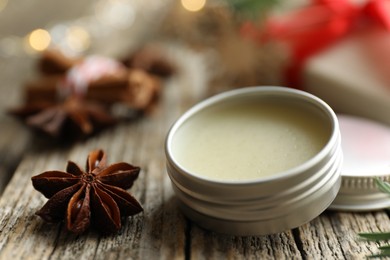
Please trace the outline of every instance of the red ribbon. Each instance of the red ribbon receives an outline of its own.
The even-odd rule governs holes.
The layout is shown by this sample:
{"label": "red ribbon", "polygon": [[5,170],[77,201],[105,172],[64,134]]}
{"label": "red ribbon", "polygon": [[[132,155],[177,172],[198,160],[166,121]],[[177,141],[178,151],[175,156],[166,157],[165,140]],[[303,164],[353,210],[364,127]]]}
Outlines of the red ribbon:
{"label": "red ribbon", "polygon": [[286,74],[287,85],[293,87],[297,88],[301,87],[301,82],[300,75],[305,63],[308,58],[334,43],[349,33],[354,31],[358,31],[368,26],[372,27],[374,23],[385,29],[390,31],[390,0],[372,0],[363,5],[359,6],[352,4],[347,0],[312,0],[312,4],[306,7],[283,16],[283,17],[271,20],[266,24],[265,34],[261,34],[256,33],[247,25],[243,27],[244,34],[252,38],[257,38],[257,41],[272,40],[276,40],[285,43],[289,46],[291,53],[291,63],[287,65]]}

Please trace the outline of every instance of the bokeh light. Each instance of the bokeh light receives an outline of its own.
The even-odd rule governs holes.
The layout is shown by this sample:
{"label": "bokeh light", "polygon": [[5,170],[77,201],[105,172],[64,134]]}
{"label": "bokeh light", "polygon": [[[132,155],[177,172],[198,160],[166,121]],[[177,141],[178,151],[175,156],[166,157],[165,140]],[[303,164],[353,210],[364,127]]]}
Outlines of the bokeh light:
{"label": "bokeh light", "polygon": [[77,26],[73,26],[68,28],[66,33],[66,37],[65,39],[68,46],[72,51],[77,52],[82,52],[86,50],[90,47],[91,41],[89,32],[82,27]]}
{"label": "bokeh light", "polygon": [[28,35],[28,42],[31,48],[36,51],[42,51],[46,49],[47,49],[50,44],[51,40],[51,36],[50,35],[46,30],[42,29],[37,29],[33,31]]}
{"label": "bokeh light", "polygon": [[192,12],[196,12],[201,10],[205,5],[206,4],[206,0],[181,0],[181,3],[184,8],[185,9]]}

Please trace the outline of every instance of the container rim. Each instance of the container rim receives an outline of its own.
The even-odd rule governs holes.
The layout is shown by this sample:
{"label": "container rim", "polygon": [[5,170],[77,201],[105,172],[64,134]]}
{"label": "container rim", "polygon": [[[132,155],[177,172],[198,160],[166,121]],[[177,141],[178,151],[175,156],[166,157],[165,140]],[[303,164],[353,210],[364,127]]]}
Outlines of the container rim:
{"label": "container rim", "polygon": [[[198,103],[190,108],[175,121],[168,131],[165,141],[165,152],[167,161],[182,174],[194,181],[236,186],[245,185],[251,185],[261,183],[266,183],[291,177],[309,169],[315,165],[325,157],[334,146],[334,143],[340,139],[338,121],[336,115],[329,105],[319,98],[305,91],[278,86],[254,86],[226,91],[208,98]],[[273,94],[278,94],[282,97],[290,96],[299,99],[308,101],[322,111],[328,118],[331,130],[330,136],[327,142],[319,152],[307,161],[293,168],[268,176],[245,180],[219,180],[207,178],[190,172],[183,167],[173,158],[172,147],[172,140],[174,135],[183,123],[200,111],[229,99],[241,98],[256,93]]]}

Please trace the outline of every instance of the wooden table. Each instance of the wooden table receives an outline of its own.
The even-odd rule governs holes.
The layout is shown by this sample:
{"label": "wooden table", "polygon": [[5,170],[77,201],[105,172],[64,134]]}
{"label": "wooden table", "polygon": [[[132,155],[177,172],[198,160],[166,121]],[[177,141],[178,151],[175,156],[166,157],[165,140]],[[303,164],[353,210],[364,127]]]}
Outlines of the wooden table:
{"label": "wooden table", "polygon": [[[0,259],[364,259],[366,255],[377,252],[378,243],[363,241],[358,238],[357,232],[383,231],[390,230],[390,219],[385,211],[361,213],[335,212],[327,211],[312,221],[298,228],[281,233],[267,236],[239,237],[214,233],[203,229],[185,218],[179,210],[165,168],[164,139],[171,124],[189,107],[210,95],[208,72],[210,68],[205,67],[200,56],[184,47],[165,43],[165,47],[178,64],[180,69],[175,76],[165,82],[163,93],[157,108],[153,113],[134,122],[125,122],[85,141],[65,146],[58,146],[36,137],[18,122],[4,114],[0,114]],[[30,177],[47,170],[64,170],[68,158],[83,166],[89,150],[102,147],[108,154],[109,162],[125,161],[141,167],[142,171],[131,192],[144,206],[144,212],[126,220],[121,230],[116,234],[109,236],[101,236],[93,230],[78,236],[73,235],[65,230],[64,224],[47,224],[34,214],[47,200],[32,187]],[[18,58],[11,60],[0,60],[0,108],[3,113],[8,107],[20,103],[20,94],[18,90],[25,79],[32,74],[32,62],[23,58]]]}

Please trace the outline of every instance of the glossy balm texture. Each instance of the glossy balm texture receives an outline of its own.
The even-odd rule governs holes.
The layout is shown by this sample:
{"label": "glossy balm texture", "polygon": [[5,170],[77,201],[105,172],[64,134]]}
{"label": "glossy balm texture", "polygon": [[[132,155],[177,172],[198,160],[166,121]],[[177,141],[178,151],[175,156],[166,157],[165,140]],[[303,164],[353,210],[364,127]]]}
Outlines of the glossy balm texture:
{"label": "glossy balm texture", "polygon": [[196,113],[182,124],[175,134],[172,141],[172,154],[177,164],[190,173],[205,178],[220,181],[240,181],[251,180],[274,175],[300,165],[307,161],[318,153],[329,140],[331,133],[330,127],[324,127],[324,115],[314,109],[310,110],[296,102],[292,102],[281,100],[270,100],[266,99],[259,101],[249,99],[245,101],[228,103],[209,107]]}

